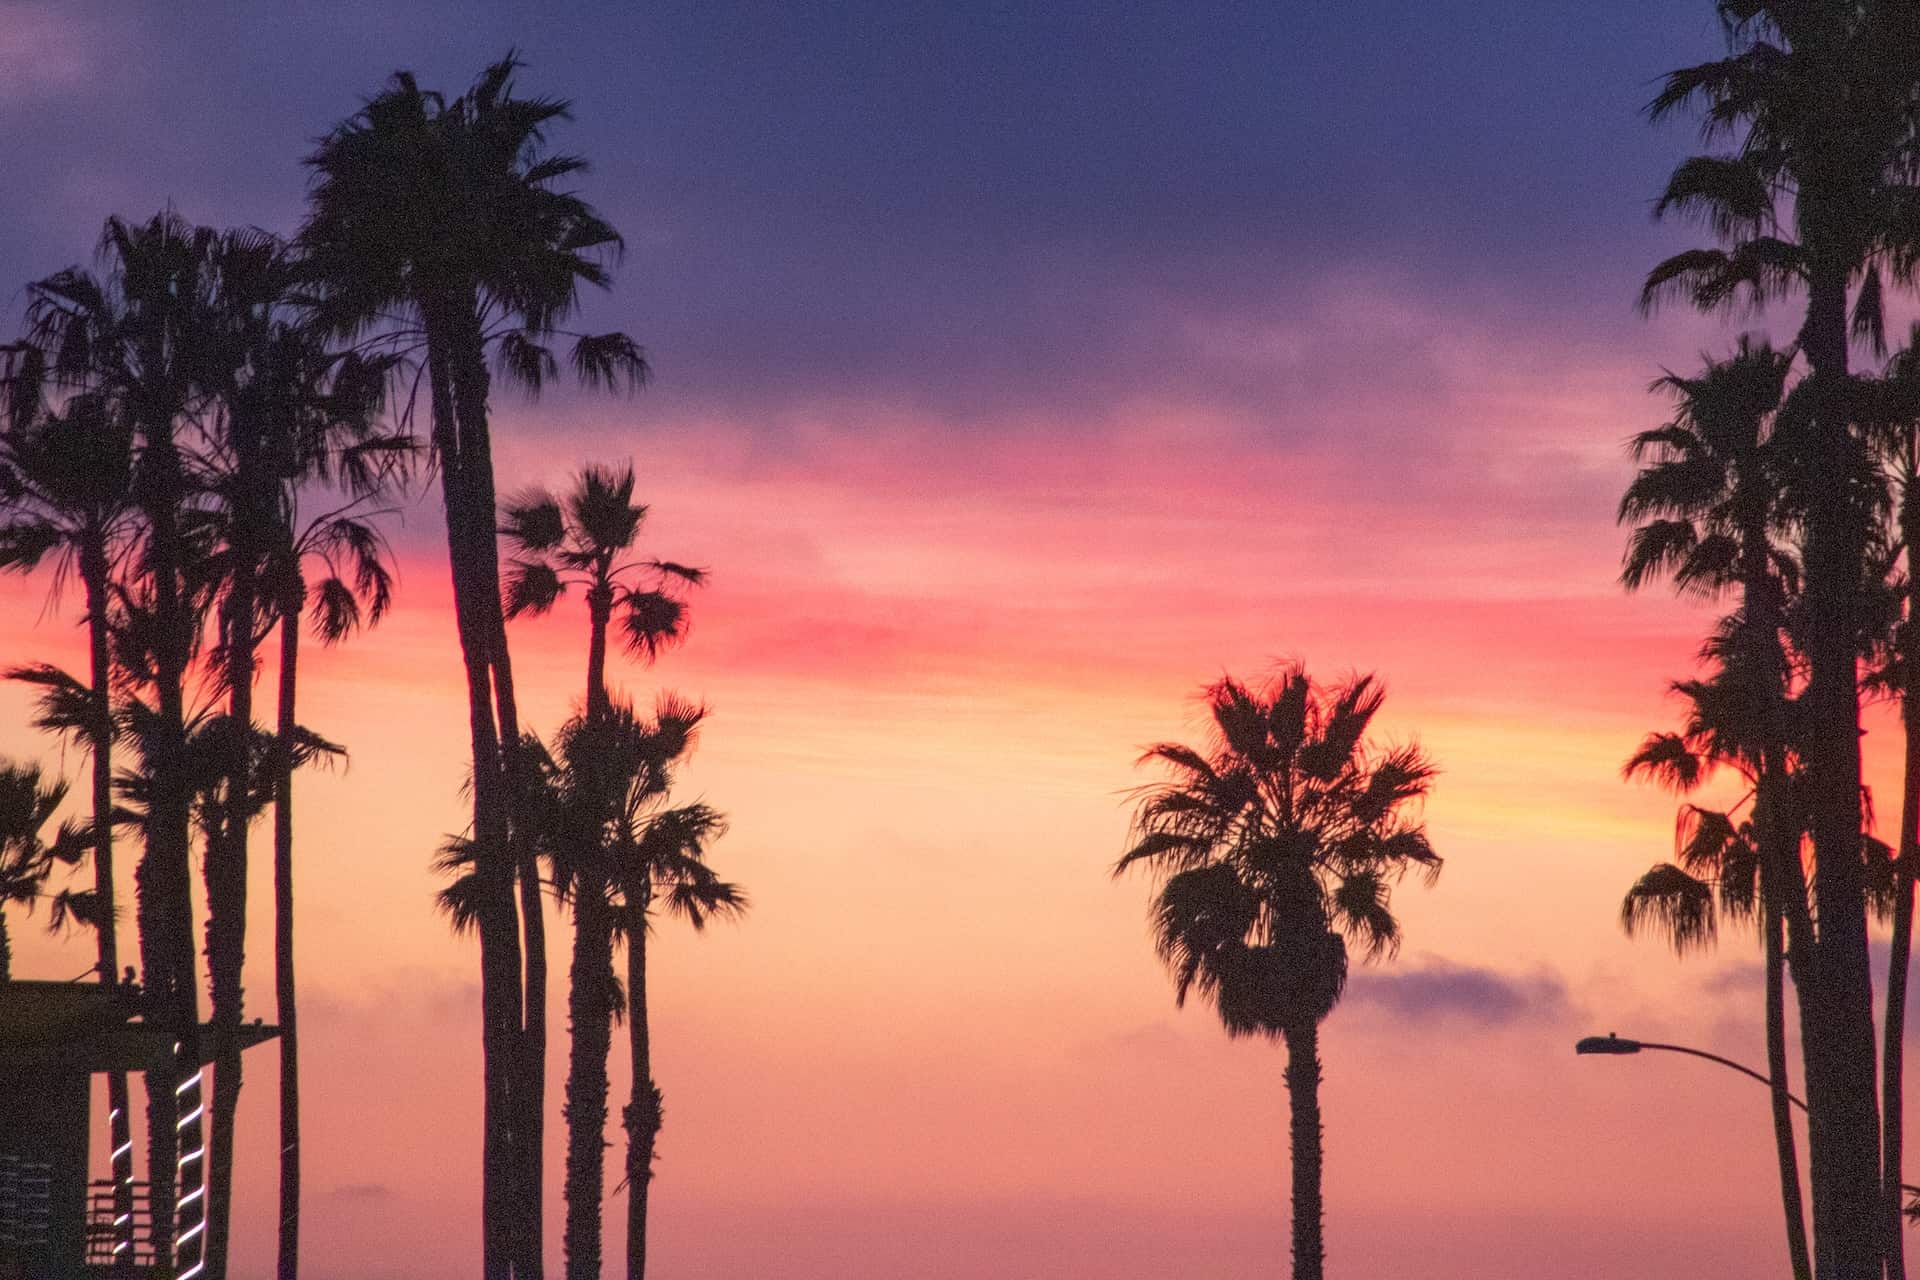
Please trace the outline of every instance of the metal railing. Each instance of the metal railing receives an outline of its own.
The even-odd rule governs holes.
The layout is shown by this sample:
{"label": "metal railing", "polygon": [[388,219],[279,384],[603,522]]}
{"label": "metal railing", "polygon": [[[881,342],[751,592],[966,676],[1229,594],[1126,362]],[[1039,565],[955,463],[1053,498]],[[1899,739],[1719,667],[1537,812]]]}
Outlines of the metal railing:
{"label": "metal railing", "polygon": [[153,1241],[150,1187],[146,1182],[133,1182],[123,1189],[129,1196],[129,1209],[122,1211],[116,1207],[116,1186],[111,1180],[96,1180],[89,1184],[86,1218],[86,1262],[96,1269],[134,1267],[132,1274],[140,1274],[157,1264]]}

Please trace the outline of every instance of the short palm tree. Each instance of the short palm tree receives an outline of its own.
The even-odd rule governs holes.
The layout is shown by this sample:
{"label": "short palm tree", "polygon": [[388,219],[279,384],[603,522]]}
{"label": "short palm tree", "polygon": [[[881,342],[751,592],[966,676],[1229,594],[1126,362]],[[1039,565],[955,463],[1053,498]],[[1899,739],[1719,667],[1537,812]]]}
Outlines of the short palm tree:
{"label": "short palm tree", "polygon": [[1390,906],[1393,886],[1412,868],[1431,883],[1442,865],[1421,824],[1407,812],[1426,795],[1436,769],[1417,745],[1378,747],[1366,735],[1384,697],[1380,685],[1367,675],[1333,688],[1315,685],[1300,666],[1289,666],[1260,688],[1225,677],[1205,691],[1213,729],[1204,750],[1163,742],[1140,757],[1167,770],[1168,780],[1143,788],[1133,818],[1134,842],[1115,867],[1116,876],[1138,865],[1154,875],[1159,885],[1149,914],[1157,948],[1174,975],[1177,1003],[1196,991],[1212,1004],[1231,1036],[1260,1035],[1285,1041],[1291,1117],[1294,1276],[1299,1280],[1319,1280],[1323,1273],[1319,1025],[1337,1004],[1347,977],[1349,942],[1371,961],[1396,952],[1402,933]]}
{"label": "short palm tree", "polygon": [[[1674,687],[1690,707],[1683,731],[1650,734],[1623,768],[1626,777],[1650,779],[1681,795],[1693,793],[1722,768],[1734,770],[1747,782],[1747,793],[1728,811],[1683,804],[1676,827],[1675,861],[1656,864],[1636,881],[1623,900],[1620,923],[1630,936],[1650,928],[1662,933],[1680,956],[1713,945],[1721,917],[1754,925],[1761,937],[1765,972],[1765,1029],[1776,1148],[1790,1265],[1797,1280],[1812,1276],[1791,1111],[1784,1002],[1785,958],[1782,930],[1801,937],[1805,926],[1788,923],[1806,910],[1805,880],[1785,872],[1786,863],[1798,864],[1803,831],[1803,783],[1789,769],[1789,759],[1752,749],[1755,703],[1762,725],[1772,720],[1765,697],[1755,698],[1724,671],[1718,680],[1680,682]],[[1753,808],[1744,820],[1736,815],[1751,802]]]}
{"label": "short palm tree", "polygon": [[[483,1273],[492,1280],[541,1274],[541,1181],[545,1040],[545,949],[540,890],[529,830],[514,831],[509,769],[520,734],[499,579],[489,415],[490,354],[503,375],[535,390],[558,370],[549,346],[576,307],[581,284],[606,286],[620,236],[562,181],[584,169],[584,160],[545,152],[546,132],[569,113],[565,101],[515,96],[516,57],[509,55],[483,72],[466,94],[449,101],[404,73],[326,137],[308,160],[316,178],[302,237],[324,322],[343,332],[380,331],[397,343],[421,333],[435,455],[441,475],[458,630],[467,676],[473,759],[474,838],[479,853],[484,1075]],[[637,386],[647,373],[642,349],[623,333],[578,337],[571,349],[572,370],[588,384]]]}
{"label": "short palm tree", "polygon": [[[661,1114],[659,1092],[652,1079],[646,997],[646,937],[657,909],[684,917],[698,930],[715,916],[738,916],[747,902],[740,888],[719,879],[705,863],[706,846],[724,832],[724,819],[707,805],[668,806],[673,766],[691,750],[704,709],[663,696],[651,721],[637,716],[629,704],[614,699],[599,715],[573,718],[560,732],[557,757],[530,735],[523,739],[519,775],[534,793],[518,799],[523,811],[534,816],[556,893],[572,905],[575,923],[570,994],[573,1041],[566,1096],[569,1139],[565,1252],[569,1276],[599,1275],[602,1254],[600,1216],[611,1025],[622,1014],[622,990],[612,965],[615,942],[625,940],[628,958],[625,1008],[634,1060],[633,1098],[624,1112],[629,1190],[627,1275],[644,1276],[647,1193]],[[470,837],[453,837],[446,842],[436,868],[452,876],[439,901],[457,933],[474,929],[481,909],[477,851]]]}
{"label": "short palm tree", "polygon": [[648,1204],[658,1136],[663,1121],[662,1094],[652,1074],[648,982],[648,942],[655,919],[662,914],[678,916],[699,931],[713,918],[738,919],[748,907],[746,895],[737,885],[720,879],[705,862],[707,846],[726,832],[725,818],[706,804],[668,806],[672,766],[689,753],[704,709],[664,695],[650,724],[633,721],[631,710],[615,704],[608,718],[616,728],[631,721],[634,749],[622,754],[636,765],[622,780],[606,847],[613,932],[626,950],[626,1015],[632,1072],[629,1100],[621,1115],[627,1138],[625,1174],[627,1189],[626,1273],[629,1280],[645,1280]]}

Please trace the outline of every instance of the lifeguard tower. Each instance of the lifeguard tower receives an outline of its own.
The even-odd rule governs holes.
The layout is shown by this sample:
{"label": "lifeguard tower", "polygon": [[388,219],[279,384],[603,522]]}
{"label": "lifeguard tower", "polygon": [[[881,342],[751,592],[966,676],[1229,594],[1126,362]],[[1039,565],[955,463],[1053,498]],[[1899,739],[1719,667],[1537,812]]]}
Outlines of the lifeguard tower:
{"label": "lifeguard tower", "polygon": [[[117,1222],[114,1181],[89,1177],[91,1078],[96,1073],[163,1071],[173,1062],[174,1036],[165,1028],[144,1022],[137,986],[16,980],[0,982],[0,1280],[89,1280],[150,1276],[156,1262],[146,1182],[130,1182],[131,1214]],[[255,1023],[242,1027],[242,1046],[251,1047],[275,1036],[277,1029]],[[204,1026],[201,1041],[210,1062],[214,1034]]]}

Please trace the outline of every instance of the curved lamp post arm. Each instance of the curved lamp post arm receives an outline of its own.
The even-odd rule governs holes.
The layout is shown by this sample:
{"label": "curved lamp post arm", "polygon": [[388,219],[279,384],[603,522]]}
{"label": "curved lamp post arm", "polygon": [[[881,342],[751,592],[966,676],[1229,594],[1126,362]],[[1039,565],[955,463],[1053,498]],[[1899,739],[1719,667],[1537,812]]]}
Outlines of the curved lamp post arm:
{"label": "curved lamp post arm", "polygon": [[1668,1051],[1699,1057],[1733,1069],[1761,1083],[1771,1090],[1778,1089],[1790,1103],[1800,1108],[1804,1114],[1807,1110],[1807,1104],[1799,1097],[1774,1083],[1771,1078],[1737,1062],[1713,1053],[1684,1046],[1653,1042],[1639,1041],[1640,1048]]}
{"label": "curved lamp post arm", "polygon": [[[1800,1098],[1778,1085],[1768,1076],[1738,1062],[1710,1052],[1686,1046],[1637,1040],[1611,1035],[1585,1037],[1576,1044],[1576,1053],[1582,1055],[1621,1056],[1635,1054],[1643,1050],[1659,1050],[1679,1053],[1704,1059],[1732,1069],[1784,1095],[1789,1102],[1807,1112],[1807,1104]],[[1920,1198],[1920,1188],[1902,1182],[1901,1190]],[[1910,1212],[1920,1205],[1920,1200],[1908,1208]]]}

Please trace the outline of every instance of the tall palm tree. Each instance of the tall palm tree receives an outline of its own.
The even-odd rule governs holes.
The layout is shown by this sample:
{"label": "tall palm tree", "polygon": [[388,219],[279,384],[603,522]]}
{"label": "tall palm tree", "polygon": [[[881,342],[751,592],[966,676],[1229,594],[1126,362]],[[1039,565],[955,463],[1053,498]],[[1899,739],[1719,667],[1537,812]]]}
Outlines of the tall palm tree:
{"label": "tall palm tree", "polygon": [[[585,201],[556,184],[585,167],[579,158],[545,152],[545,131],[568,115],[564,101],[514,95],[518,59],[510,55],[484,71],[466,94],[448,101],[404,73],[326,137],[308,161],[315,174],[310,213],[300,238],[319,284],[322,317],[345,333],[380,328],[397,342],[422,333],[435,458],[440,468],[459,635],[467,674],[473,758],[474,839],[479,850],[483,907],[477,925],[482,961],[486,1117],[483,1159],[483,1270],[488,1277],[540,1275],[545,956],[540,889],[528,831],[514,831],[506,771],[516,754],[501,748],[520,739],[499,579],[489,416],[489,353],[506,376],[535,390],[558,369],[548,345],[576,307],[581,283],[605,286],[620,237]],[[572,348],[573,371],[590,385],[639,385],[647,371],[640,347],[623,334],[578,337]]]}
{"label": "tall palm tree", "polygon": [[[334,638],[352,627],[340,611],[337,587],[357,614],[359,595],[365,594],[377,619],[392,590],[378,532],[358,509],[377,496],[411,441],[375,430],[390,362],[330,349],[323,333],[295,308],[304,267],[283,241],[255,230],[222,234],[214,252],[218,286],[209,318],[207,343],[217,351],[217,412],[207,415],[206,469],[221,594],[213,675],[226,692],[229,720],[250,727],[258,649],[291,606],[295,653],[282,639],[282,688],[291,684],[305,590],[287,577],[305,552],[322,551],[351,558],[358,592],[333,577],[323,585],[322,599],[335,601],[322,624],[339,623]],[[227,806],[209,855],[209,951],[216,1050],[207,1252],[209,1275],[224,1276],[230,1216],[233,1124],[242,1077],[241,1002],[249,860],[251,756],[240,749],[228,760]],[[290,824],[277,821],[275,863],[277,989],[291,982]],[[346,504],[296,536],[297,490],[309,480],[338,478],[350,492]],[[297,1031],[281,1039],[283,1122],[297,1103]],[[297,1171],[292,1196],[283,1188],[283,1271],[291,1273],[297,1241]],[[277,777],[287,792],[298,726],[284,707]],[[298,1161],[297,1113],[282,1140],[283,1181]],[[284,1015],[294,1004],[289,990],[279,1000]]]}
{"label": "tall palm tree", "polygon": [[[84,715],[73,728],[90,755],[95,927],[100,982],[119,982],[116,881],[112,829],[112,739],[108,602],[112,574],[131,537],[132,437],[125,420],[97,395],[77,395],[55,412],[44,403],[44,361],[32,347],[15,351],[0,447],[0,569],[27,572],[53,555],[56,589],[69,571],[76,571],[83,588],[90,664]],[[131,1244],[132,1179],[131,1100],[125,1072],[108,1073],[109,1131],[116,1220],[129,1225],[117,1242]]]}
{"label": "tall palm tree", "polygon": [[1920,522],[1920,326],[1916,326],[1906,348],[1889,360],[1885,378],[1874,388],[1873,435],[1893,486],[1891,544],[1904,563],[1898,575],[1902,609],[1877,683],[1900,699],[1904,732],[1903,790],[1900,833],[1894,868],[1892,919],[1882,1046],[1882,1169],[1891,1213],[1887,1265],[1889,1278],[1904,1276],[1904,1245],[1900,1206],[1904,1161],[1904,1035],[1912,941],[1916,874],[1920,872],[1920,647]]}
{"label": "tall palm tree", "polygon": [[204,1262],[205,1178],[194,922],[191,908],[192,790],[186,773],[189,676],[200,646],[211,580],[206,532],[196,514],[202,489],[189,425],[217,380],[206,330],[218,235],[165,212],[139,224],[110,218],[101,239],[102,275],[74,267],[29,285],[27,344],[38,351],[56,388],[101,397],[126,424],[134,446],[130,498],[141,529],[119,591],[127,602],[127,625],[117,634],[118,664],[130,685],[152,691],[155,717],[149,729],[151,804],[136,880],[143,983],[155,1016],[173,1031],[180,1049],[170,1078],[148,1078],[149,1162],[156,1251],[186,1270]]}
{"label": "tall palm tree", "polygon": [[[648,661],[684,636],[685,605],[665,587],[703,582],[704,572],[672,562],[629,558],[647,509],[633,501],[634,475],[630,466],[619,472],[597,466],[584,469],[564,504],[545,491],[531,490],[507,504],[502,532],[517,552],[507,586],[507,617],[548,612],[572,585],[585,588],[589,634],[585,713],[563,732],[558,841],[545,841],[556,885],[574,909],[574,943],[569,1000],[573,1039],[566,1094],[569,1141],[565,1191],[567,1210],[564,1253],[570,1278],[599,1275],[602,1245],[601,1198],[610,1018],[619,1004],[609,1003],[616,918],[608,897],[612,882],[602,846],[630,774],[643,767],[654,770],[663,786],[667,761],[646,755],[665,740],[687,743],[694,725],[665,718],[641,744],[630,710],[616,720],[606,683],[607,638],[617,608],[627,649]],[[589,766],[595,743],[626,765],[612,776]]]}
{"label": "tall palm tree", "polygon": [[1140,758],[1165,768],[1168,780],[1144,787],[1133,817],[1133,844],[1114,867],[1116,876],[1140,865],[1158,881],[1149,916],[1158,951],[1174,974],[1177,1004],[1196,991],[1212,1004],[1231,1036],[1261,1035],[1285,1041],[1291,1117],[1294,1275],[1300,1280],[1319,1280],[1323,1273],[1319,1025],[1337,1004],[1346,982],[1349,942],[1371,961],[1396,952],[1402,932],[1391,910],[1392,887],[1412,868],[1432,882],[1442,865],[1423,827],[1406,812],[1426,795],[1436,769],[1416,744],[1381,748],[1366,737],[1384,694],[1371,675],[1331,688],[1317,685],[1295,664],[1259,688],[1224,677],[1205,691],[1213,729],[1205,749],[1159,743]]}
{"label": "tall palm tree", "polygon": [[1920,81],[1920,30],[1908,4],[1885,0],[1853,5],[1786,0],[1718,0],[1732,48],[1726,58],[1672,72],[1650,108],[1656,119],[1698,102],[1709,144],[1731,138],[1733,151],[1689,158],[1676,169],[1657,209],[1699,216],[1728,247],[1679,254],[1653,269],[1643,296],[1649,302],[1676,295],[1708,308],[1805,289],[1806,313],[1798,340],[1810,367],[1794,429],[1794,501],[1805,529],[1805,592],[1810,825],[1816,857],[1817,960],[1806,968],[1817,989],[1800,991],[1817,1032],[1805,1041],[1817,1272],[1853,1280],[1879,1275],[1897,1200],[1882,1189],[1863,871],[1857,856],[1861,813],[1857,666],[1872,480],[1854,424],[1849,368],[1850,302],[1853,328],[1872,338],[1881,326],[1882,259],[1901,223],[1913,221],[1914,88]]}
{"label": "tall palm tree", "polygon": [[11,941],[4,910],[10,904],[32,908],[41,895],[53,864],[53,847],[43,839],[42,830],[53,819],[68,790],[63,782],[45,780],[39,767],[0,761],[0,983],[11,979]]}
{"label": "tall palm tree", "polygon": [[[265,601],[279,630],[274,769],[274,891],[276,1004],[280,1061],[280,1120],[278,1277],[293,1280],[298,1275],[301,1167],[297,990],[294,954],[293,776],[302,750],[327,755],[329,745],[298,722],[297,701],[302,616],[323,645],[340,644],[364,626],[377,625],[391,605],[393,582],[390,551],[365,505],[401,478],[392,467],[359,468],[370,452],[397,458],[390,439],[373,437],[344,444],[323,430],[295,446],[301,462],[286,482],[277,545],[270,551],[261,576]],[[302,482],[325,482],[331,478],[356,496],[302,523],[299,510]]]}
{"label": "tall palm tree", "polygon": [[[1764,905],[1752,913],[1767,945],[1767,1046],[1774,1080],[1773,1119],[1792,1263],[1797,1275],[1811,1276],[1790,1107],[1786,1091],[1782,924],[1790,937],[1796,981],[1808,983],[1813,929],[1800,850],[1804,821],[1798,807],[1805,788],[1789,772],[1792,670],[1785,636],[1799,567],[1783,534],[1793,518],[1783,491],[1791,465],[1781,442],[1780,421],[1794,355],[1743,335],[1730,359],[1709,362],[1695,377],[1668,374],[1654,384],[1676,402],[1672,421],[1633,437],[1632,456],[1643,465],[1620,502],[1619,520],[1632,526],[1621,580],[1630,592],[1663,575],[1684,593],[1737,596],[1737,607],[1709,648],[1723,660],[1717,680],[1676,686],[1692,703],[1687,733],[1651,736],[1628,765],[1628,773],[1652,775],[1684,793],[1722,762],[1742,769],[1754,790],[1751,844],[1764,865],[1753,869]],[[1651,871],[1628,901],[1660,908],[1677,950],[1703,942],[1702,890],[1685,869],[1668,866]],[[1714,846],[1698,856],[1715,865],[1733,838],[1730,825],[1703,820],[1695,833]],[[1812,1014],[1802,1000],[1802,1023]]]}

